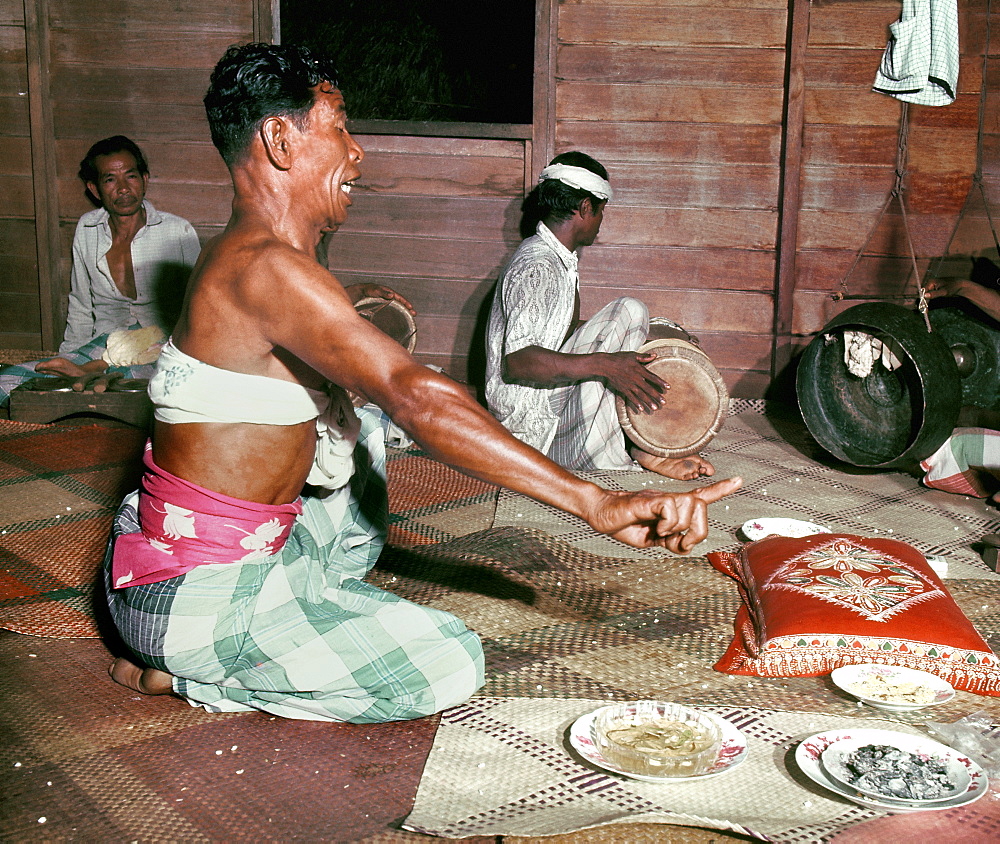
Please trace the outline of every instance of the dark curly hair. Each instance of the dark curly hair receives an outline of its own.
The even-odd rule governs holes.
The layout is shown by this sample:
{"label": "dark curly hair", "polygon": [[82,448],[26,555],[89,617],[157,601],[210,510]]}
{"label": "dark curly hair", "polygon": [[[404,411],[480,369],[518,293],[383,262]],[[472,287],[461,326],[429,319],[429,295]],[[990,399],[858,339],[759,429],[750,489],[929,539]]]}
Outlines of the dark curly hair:
{"label": "dark curly hair", "polygon": [[[546,179],[535,186],[522,203],[522,217],[520,225],[521,236],[525,238],[534,234],[538,222],[548,219],[558,222],[568,219],[579,207],[581,201],[589,198],[596,209],[604,200],[585,190],[572,187],[556,179]],[[570,151],[555,156],[548,164],[562,164],[584,168],[608,181],[608,174],[605,167],[589,155],[578,151]]]}
{"label": "dark curly hair", "polygon": [[141,175],[148,176],[149,172],[147,160],[138,145],[128,137],[121,135],[117,135],[100,140],[92,145],[80,163],[78,175],[86,187],[85,191],[88,198],[97,206],[101,206],[100,198],[93,194],[88,185],[92,183],[96,185],[99,175],[96,160],[99,156],[109,155],[120,152],[128,152],[135,158],[137,170]]}
{"label": "dark curly hair", "polygon": [[327,57],[316,54],[303,46],[251,43],[230,47],[214,68],[204,102],[213,142],[228,166],[241,161],[249,146],[252,138],[266,118],[277,116],[288,117],[301,131],[308,127],[308,117],[314,101],[313,87],[325,81],[339,87],[336,71]]}

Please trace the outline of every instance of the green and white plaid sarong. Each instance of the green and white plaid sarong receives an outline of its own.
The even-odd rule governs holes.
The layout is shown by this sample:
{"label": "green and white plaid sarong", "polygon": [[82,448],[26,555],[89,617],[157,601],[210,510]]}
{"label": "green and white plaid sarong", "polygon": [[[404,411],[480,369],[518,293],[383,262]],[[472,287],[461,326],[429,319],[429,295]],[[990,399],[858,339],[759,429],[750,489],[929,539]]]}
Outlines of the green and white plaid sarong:
{"label": "green and white plaid sarong", "polygon": [[376,416],[364,413],[348,510],[335,525],[320,497],[304,497],[304,508],[280,553],[260,561],[202,565],[180,576],[158,583],[112,589],[110,573],[115,538],[139,530],[135,492],[118,510],[104,564],[109,610],[124,641],[144,663],[172,674],[174,691],[192,704],[217,712],[255,709],[290,718],[370,723],[421,717],[466,701],[484,682],[484,660],[480,640],[457,618],[442,611],[418,605],[362,581],[384,546],[388,521],[383,433]]}

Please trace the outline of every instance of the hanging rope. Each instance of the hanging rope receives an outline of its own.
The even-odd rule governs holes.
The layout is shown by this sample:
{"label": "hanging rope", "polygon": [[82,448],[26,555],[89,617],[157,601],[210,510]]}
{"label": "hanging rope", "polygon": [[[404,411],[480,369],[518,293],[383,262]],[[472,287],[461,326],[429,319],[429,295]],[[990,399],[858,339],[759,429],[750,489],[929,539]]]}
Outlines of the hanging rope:
{"label": "hanging rope", "polygon": [[[838,301],[849,297],[847,282],[867,248],[882,218],[894,199],[898,200],[903,220],[914,276],[917,281],[919,293],[917,307],[924,319],[927,330],[931,331],[925,287],[920,277],[903,197],[903,181],[906,174],[908,124],[908,104],[904,101],[901,115],[894,185],[851,266],[841,283],[842,292],[833,293],[831,297]],[[976,167],[968,195],[951,233],[946,247],[939,258],[933,273],[927,273],[932,278],[936,277],[970,205],[975,189],[979,191],[995,246],[1000,255],[1000,240],[991,212],[982,173],[985,118],[988,72],[991,41],[992,0],[987,0],[985,44],[982,63],[981,88],[978,112]]]}
{"label": "hanging rope", "polygon": [[847,281],[854,271],[875,233],[884,215],[893,201],[898,200],[902,216],[905,235],[912,265],[912,271],[917,281],[919,291],[918,308],[922,315],[928,332],[932,331],[928,313],[928,307],[925,291],[921,282],[903,195],[908,155],[908,103],[904,101],[902,105],[898,135],[894,185],[882,206],[863,244],[857,253],[851,266],[841,282],[841,292],[831,294],[834,300],[842,300],[849,297]]}

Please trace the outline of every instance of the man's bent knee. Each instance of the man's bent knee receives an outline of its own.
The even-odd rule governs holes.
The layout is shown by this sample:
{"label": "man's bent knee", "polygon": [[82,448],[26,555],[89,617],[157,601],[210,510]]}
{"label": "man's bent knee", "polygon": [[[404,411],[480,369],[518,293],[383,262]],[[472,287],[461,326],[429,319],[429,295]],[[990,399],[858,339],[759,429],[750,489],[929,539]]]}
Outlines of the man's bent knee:
{"label": "man's bent knee", "polygon": [[[423,688],[397,697],[391,702],[396,709],[396,718],[415,718],[433,714],[468,701],[485,684],[484,656],[479,637],[468,631],[449,641],[447,647],[441,649],[437,655],[437,670],[434,679]],[[400,710],[405,710],[408,714],[400,714]]]}
{"label": "man's bent knee", "polygon": [[650,317],[647,305],[642,301],[632,297],[619,297],[611,302],[606,306],[607,310],[615,315],[618,320],[632,326],[639,326],[648,329]]}

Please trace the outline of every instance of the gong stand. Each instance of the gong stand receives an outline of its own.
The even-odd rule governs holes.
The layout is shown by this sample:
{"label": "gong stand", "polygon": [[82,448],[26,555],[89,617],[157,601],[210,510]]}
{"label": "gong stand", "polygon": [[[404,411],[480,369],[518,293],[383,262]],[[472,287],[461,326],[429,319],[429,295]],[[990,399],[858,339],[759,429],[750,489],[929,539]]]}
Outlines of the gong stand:
{"label": "gong stand", "polygon": [[[841,283],[841,290],[830,295],[836,301],[848,299],[871,298],[851,295],[847,287],[847,281],[859,263],[876,231],[884,215],[894,200],[898,201],[901,213],[914,276],[917,282],[919,293],[917,307],[922,316],[928,333],[932,331],[924,285],[920,277],[903,195],[906,172],[908,133],[908,103],[903,102],[898,137],[894,185],[882,206],[862,246]],[[951,233],[946,246],[929,276],[935,278],[950,249],[959,228],[972,202],[975,191],[979,191],[995,246],[1000,255],[1000,242],[991,212],[983,178],[983,146],[989,58],[990,52],[992,0],[987,0],[986,11],[986,33],[981,76],[982,80],[978,113],[976,167],[968,195]],[[906,297],[881,297],[886,298],[910,298]]]}
{"label": "gong stand", "polygon": [[[933,333],[925,289],[921,281],[903,197],[907,155],[908,106],[902,105],[894,185],[837,293],[830,294],[834,300],[867,298],[848,295],[847,282],[865,252],[879,223],[893,201],[899,202],[914,273],[920,293],[916,312],[900,305],[870,300],[841,312],[810,342],[799,360],[796,377],[796,394],[804,422],[816,441],[836,458],[861,467],[914,470],[952,434],[961,406],[970,405],[1000,412],[1000,333],[954,308],[935,309]],[[845,367],[846,335],[848,331],[866,333],[888,344],[896,360],[896,367],[874,366],[868,375],[858,378]],[[982,156],[991,2],[987,2],[986,47],[984,53],[977,150],[977,165],[970,190],[947,244],[949,248],[977,187],[981,193],[995,244],[1000,247],[982,180]]]}
{"label": "gong stand", "polygon": [[867,297],[852,296],[848,290],[847,281],[858,265],[886,212],[894,200],[898,201],[914,276],[916,278],[919,290],[918,309],[922,315],[928,332],[932,331],[930,321],[927,313],[928,307],[924,288],[920,277],[903,195],[906,172],[908,133],[908,103],[903,101],[901,112],[898,137],[894,185],[882,206],[851,266],[841,282],[841,291],[832,293],[830,297],[836,301]]}

